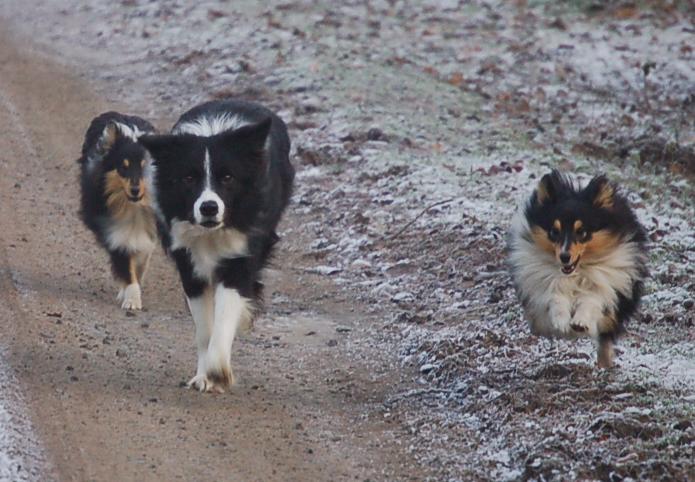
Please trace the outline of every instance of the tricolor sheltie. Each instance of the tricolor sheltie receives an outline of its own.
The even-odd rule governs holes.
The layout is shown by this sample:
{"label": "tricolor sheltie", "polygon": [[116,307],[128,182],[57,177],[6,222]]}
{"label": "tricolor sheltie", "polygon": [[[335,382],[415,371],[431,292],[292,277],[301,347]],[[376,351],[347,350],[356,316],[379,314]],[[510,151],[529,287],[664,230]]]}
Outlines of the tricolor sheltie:
{"label": "tricolor sheltie", "polygon": [[260,296],[260,271],[265,265],[278,238],[275,231],[291,194],[294,171],[289,160],[290,142],[285,124],[279,117],[258,104],[227,100],[209,102],[195,107],[180,118],[169,135],[145,136],[139,140],[151,153],[155,167],[156,195],[164,248],[176,263],[195,325],[198,360],[196,375],[187,384],[201,391],[223,391],[233,383],[231,364],[231,347],[238,328],[249,323]]}
{"label": "tricolor sheltie", "polygon": [[614,341],[624,328],[624,323],[636,312],[643,289],[643,281],[647,274],[645,236],[644,231],[626,200],[604,176],[594,177],[585,188],[580,188],[573,180],[556,170],[542,178],[524,208],[513,221],[509,250],[512,275],[532,332],[542,336],[567,338],[590,337],[598,341],[598,366],[605,368],[612,366]]}
{"label": "tricolor sheltie", "polygon": [[141,285],[152,253],[156,245],[157,235],[156,218],[152,207],[150,190],[151,168],[146,150],[137,142],[139,136],[154,132],[153,125],[139,117],[123,115],[115,112],[107,112],[95,118],[91,123],[86,134],[79,162],[81,166],[81,216],[86,226],[95,234],[98,241],[109,253],[114,276],[122,284],[118,297],[124,309],[142,309]]}

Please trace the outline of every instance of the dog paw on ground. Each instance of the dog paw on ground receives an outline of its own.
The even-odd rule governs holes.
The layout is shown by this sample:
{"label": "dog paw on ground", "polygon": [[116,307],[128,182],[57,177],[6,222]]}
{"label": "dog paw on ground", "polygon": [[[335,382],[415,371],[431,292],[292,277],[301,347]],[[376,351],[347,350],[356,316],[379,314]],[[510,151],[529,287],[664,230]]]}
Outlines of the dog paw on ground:
{"label": "dog paw on ground", "polygon": [[216,383],[208,378],[205,374],[198,374],[191,379],[187,384],[187,388],[191,389],[195,389],[201,392],[210,393],[225,393],[225,387],[220,384]]}
{"label": "dog paw on ground", "polygon": [[121,308],[127,310],[142,310],[141,291],[139,284],[131,284],[120,290],[117,299],[122,302]]}
{"label": "dog paw on ground", "polygon": [[584,324],[575,322],[570,324],[571,329],[576,332],[579,333],[584,333],[588,332],[589,328]]}

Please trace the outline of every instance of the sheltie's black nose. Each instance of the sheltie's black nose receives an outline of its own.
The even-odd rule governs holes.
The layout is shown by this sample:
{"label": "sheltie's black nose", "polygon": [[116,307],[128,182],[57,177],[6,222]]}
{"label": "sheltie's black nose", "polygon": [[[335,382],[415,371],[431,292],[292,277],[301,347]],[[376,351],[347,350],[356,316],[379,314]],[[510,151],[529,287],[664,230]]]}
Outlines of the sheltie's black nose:
{"label": "sheltie's black nose", "polygon": [[134,198],[139,198],[140,194],[140,190],[139,186],[131,186],[130,193],[131,197]]}
{"label": "sheltie's black nose", "polygon": [[211,217],[217,215],[218,211],[218,204],[214,201],[204,201],[200,206],[200,212],[202,216],[207,217]]}
{"label": "sheltie's black nose", "polygon": [[570,262],[571,258],[571,257],[569,253],[560,253],[560,257],[559,255],[560,260],[563,264],[567,264]]}

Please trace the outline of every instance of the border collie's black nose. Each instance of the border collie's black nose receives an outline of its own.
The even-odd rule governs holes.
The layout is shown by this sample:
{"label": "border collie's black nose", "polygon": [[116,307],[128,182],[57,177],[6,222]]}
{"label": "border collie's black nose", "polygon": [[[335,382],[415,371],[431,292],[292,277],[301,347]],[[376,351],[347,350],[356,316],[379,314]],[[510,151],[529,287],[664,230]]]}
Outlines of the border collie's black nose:
{"label": "border collie's black nose", "polygon": [[218,204],[214,201],[204,201],[200,206],[200,212],[202,216],[209,217],[215,216],[218,212]]}
{"label": "border collie's black nose", "polygon": [[564,264],[568,264],[570,262],[571,258],[570,254],[568,253],[561,253],[559,257],[560,257],[560,261]]}

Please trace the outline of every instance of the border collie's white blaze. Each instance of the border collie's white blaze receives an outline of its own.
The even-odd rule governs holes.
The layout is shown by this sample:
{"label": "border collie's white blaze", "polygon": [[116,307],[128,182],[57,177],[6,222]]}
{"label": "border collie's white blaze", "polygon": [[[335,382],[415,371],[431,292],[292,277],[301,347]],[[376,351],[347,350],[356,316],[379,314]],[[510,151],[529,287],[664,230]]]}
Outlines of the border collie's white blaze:
{"label": "border collie's white blaze", "polygon": [[224,218],[225,206],[224,202],[218,194],[213,190],[212,185],[209,149],[205,149],[204,168],[205,182],[204,189],[194,204],[194,214],[196,223],[206,227],[218,227]]}
{"label": "border collie's white blaze", "polygon": [[156,167],[157,211],[167,235],[162,240],[165,249],[176,263],[196,328],[196,341],[198,356],[196,375],[189,381],[189,386],[205,392],[221,392],[234,382],[231,364],[232,344],[240,326],[249,324],[260,296],[260,273],[267,261],[278,238],[275,229],[289,200],[294,172],[289,162],[290,143],[285,125],[275,114],[256,104],[230,100],[208,102],[184,114],[172,130],[172,135],[146,136],[140,140],[152,154]]}
{"label": "border collie's white blaze", "polygon": [[141,286],[152,253],[156,245],[157,233],[155,215],[152,200],[154,168],[144,148],[138,144],[139,136],[154,132],[154,127],[143,119],[108,111],[94,119],[87,132],[79,161],[81,165],[81,216],[87,227],[95,233],[98,242],[109,252],[113,273],[121,285],[117,298],[123,309],[142,309]]}
{"label": "border collie's white blaze", "polygon": [[641,296],[643,280],[646,275],[645,233],[624,198],[616,192],[616,187],[601,176],[594,178],[585,189],[580,189],[568,178],[555,171],[543,178],[528,202],[513,219],[509,247],[509,260],[517,290],[533,333],[541,336],[570,338],[589,337],[599,342],[599,367],[612,366],[612,345],[622,331],[624,322],[636,311]]}

